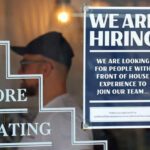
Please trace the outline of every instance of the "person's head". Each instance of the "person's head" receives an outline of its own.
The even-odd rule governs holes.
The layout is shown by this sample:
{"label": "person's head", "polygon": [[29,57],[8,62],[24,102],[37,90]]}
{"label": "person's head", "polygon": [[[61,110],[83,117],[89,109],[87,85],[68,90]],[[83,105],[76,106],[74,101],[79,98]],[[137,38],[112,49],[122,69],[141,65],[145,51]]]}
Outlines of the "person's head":
{"label": "person's head", "polygon": [[[11,46],[12,50],[19,54],[23,56],[22,60],[20,62],[21,66],[19,70],[19,74],[42,74],[43,76],[44,92],[52,92],[49,90],[53,88],[56,93],[58,89],[59,91],[59,87],[64,88],[65,88],[66,84],[67,75],[72,63],[73,52],[71,47],[69,44],[60,33],[56,32],[50,32],[38,37],[29,43],[27,46],[23,47]],[[23,79],[20,87],[28,89],[26,94],[29,96],[34,96],[38,94],[38,82],[40,82],[36,79]]]}

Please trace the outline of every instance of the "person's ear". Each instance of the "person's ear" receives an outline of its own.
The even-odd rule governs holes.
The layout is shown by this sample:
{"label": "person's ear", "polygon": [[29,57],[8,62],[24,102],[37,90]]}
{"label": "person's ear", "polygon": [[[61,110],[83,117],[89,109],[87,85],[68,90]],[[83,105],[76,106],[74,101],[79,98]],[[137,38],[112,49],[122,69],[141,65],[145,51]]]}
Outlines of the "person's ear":
{"label": "person's ear", "polygon": [[53,64],[50,62],[46,62],[48,63],[43,64],[43,77],[45,78],[49,77],[49,76],[53,70]]}

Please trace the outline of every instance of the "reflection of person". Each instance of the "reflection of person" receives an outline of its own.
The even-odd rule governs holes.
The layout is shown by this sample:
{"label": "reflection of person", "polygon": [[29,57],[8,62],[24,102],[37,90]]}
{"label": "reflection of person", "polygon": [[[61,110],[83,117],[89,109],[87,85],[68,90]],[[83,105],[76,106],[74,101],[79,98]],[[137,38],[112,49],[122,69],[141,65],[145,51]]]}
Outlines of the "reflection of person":
{"label": "reflection of person", "polygon": [[[81,110],[71,96],[67,92],[66,85],[66,81],[68,74],[72,61],[73,53],[72,49],[69,44],[64,38],[61,33],[55,32],[50,32],[35,39],[31,42],[25,47],[20,47],[12,46],[12,50],[19,54],[23,56],[23,58],[21,61],[21,67],[19,71],[20,74],[43,74],[43,88],[44,108],[51,107],[76,107],[76,131],[77,139],[82,140],[91,140],[92,136],[91,132],[84,131],[81,129],[82,115]],[[90,146],[73,146],[71,143],[71,118],[70,113],[64,113],[56,112],[53,113],[38,114],[34,122],[42,122],[49,121],[51,124],[51,136],[47,138],[46,136],[27,137],[23,137],[22,142],[40,141],[53,141],[53,147],[44,147],[40,148],[36,147],[36,150],[40,149],[45,150],[85,150],[90,150],[93,148]],[[38,94],[38,80],[34,79],[23,79],[20,87],[27,89],[27,96],[34,96]],[[33,149],[35,148],[19,148],[22,149]]]}

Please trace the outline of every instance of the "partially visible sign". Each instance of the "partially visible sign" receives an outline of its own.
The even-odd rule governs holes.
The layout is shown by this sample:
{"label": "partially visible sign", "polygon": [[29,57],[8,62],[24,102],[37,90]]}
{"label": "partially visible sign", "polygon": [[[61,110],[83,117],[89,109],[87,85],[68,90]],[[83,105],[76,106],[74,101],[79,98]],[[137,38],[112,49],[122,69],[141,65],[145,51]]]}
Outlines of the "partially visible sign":
{"label": "partially visible sign", "polygon": [[150,8],[146,7],[137,8],[127,7],[112,7],[100,8],[86,7],[84,14],[84,81],[83,85],[84,93],[84,128],[145,128],[150,127]]}

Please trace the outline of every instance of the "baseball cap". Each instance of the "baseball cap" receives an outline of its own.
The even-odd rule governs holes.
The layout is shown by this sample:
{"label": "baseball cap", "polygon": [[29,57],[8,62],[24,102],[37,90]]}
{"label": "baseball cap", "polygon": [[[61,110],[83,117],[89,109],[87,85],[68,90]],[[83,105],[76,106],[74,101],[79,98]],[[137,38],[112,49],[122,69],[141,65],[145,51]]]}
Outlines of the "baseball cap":
{"label": "baseball cap", "polygon": [[57,32],[49,32],[47,33],[42,35],[36,38],[29,43],[25,46],[24,47],[18,46],[11,46],[11,49],[15,52],[20,55],[31,54],[39,54],[46,57],[54,60],[65,65],[69,68],[71,67],[72,62],[72,58],[74,55],[73,51],[70,45],[67,41],[63,36],[61,33]]}

